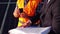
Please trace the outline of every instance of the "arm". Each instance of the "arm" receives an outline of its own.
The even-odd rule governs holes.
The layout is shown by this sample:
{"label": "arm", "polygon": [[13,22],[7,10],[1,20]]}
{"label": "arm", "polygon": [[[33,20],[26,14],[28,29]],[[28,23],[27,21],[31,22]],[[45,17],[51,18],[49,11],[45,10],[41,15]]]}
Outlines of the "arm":
{"label": "arm", "polygon": [[60,34],[60,6],[58,5],[60,5],[58,0],[54,3],[54,7],[52,8],[53,10],[52,11],[53,17],[52,26],[53,30],[56,34]]}
{"label": "arm", "polygon": [[[41,3],[41,0],[30,0],[26,6],[24,7],[24,11],[27,15],[31,17],[35,15],[35,11],[39,3],[40,3]],[[39,1],[40,1],[40,2],[39,2]]]}
{"label": "arm", "polygon": [[31,18],[29,19],[33,22],[31,23],[38,22],[40,23],[39,20],[40,22],[40,18],[41,14],[40,16],[41,12],[42,5],[43,4],[39,3],[36,9],[36,11],[35,16],[34,16]]}

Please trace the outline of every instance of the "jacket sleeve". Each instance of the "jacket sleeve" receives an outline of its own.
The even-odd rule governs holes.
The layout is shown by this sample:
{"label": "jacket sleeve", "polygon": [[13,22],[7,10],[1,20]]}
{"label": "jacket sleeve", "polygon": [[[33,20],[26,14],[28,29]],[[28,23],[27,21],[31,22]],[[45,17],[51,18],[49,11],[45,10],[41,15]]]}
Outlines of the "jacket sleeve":
{"label": "jacket sleeve", "polygon": [[29,16],[31,17],[35,15],[35,11],[39,3],[41,3],[41,0],[30,0],[24,8],[23,12],[24,10],[24,14],[25,13]]}
{"label": "jacket sleeve", "polygon": [[53,30],[56,34],[60,34],[60,1],[56,0],[56,2],[55,2],[53,7],[52,5],[52,13],[53,17],[52,20],[53,18],[52,25]]}
{"label": "jacket sleeve", "polygon": [[40,11],[42,7],[42,4],[40,3],[37,8],[36,11],[35,16],[31,17],[30,19],[32,22],[33,23],[40,19]]}

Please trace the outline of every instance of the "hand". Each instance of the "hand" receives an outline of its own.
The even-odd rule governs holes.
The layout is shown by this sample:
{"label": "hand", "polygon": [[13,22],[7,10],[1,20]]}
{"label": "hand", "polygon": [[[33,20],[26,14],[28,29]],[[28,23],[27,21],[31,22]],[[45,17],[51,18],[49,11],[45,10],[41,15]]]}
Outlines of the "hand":
{"label": "hand", "polygon": [[40,18],[35,24],[37,25],[40,24]]}
{"label": "hand", "polygon": [[20,13],[20,17],[23,17],[26,18],[24,17],[28,18],[28,16],[23,12],[24,13]]}
{"label": "hand", "polygon": [[23,26],[20,27],[24,28],[30,26],[32,22],[29,20],[25,23],[21,25]]}
{"label": "hand", "polygon": [[14,17],[18,18],[20,15],[19,9],[16,7],[13,13]]}

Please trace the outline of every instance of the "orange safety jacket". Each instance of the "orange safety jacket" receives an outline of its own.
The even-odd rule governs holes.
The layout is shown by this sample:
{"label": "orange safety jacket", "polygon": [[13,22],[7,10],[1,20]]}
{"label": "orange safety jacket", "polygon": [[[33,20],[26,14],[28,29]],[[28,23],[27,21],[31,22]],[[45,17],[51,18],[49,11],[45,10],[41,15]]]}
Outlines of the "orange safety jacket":
{"label": "orange safety jacket", "polygon": [[[19,9],[23,8],[23,11],[26,15],[27,13],[27,16],[33,17],[35,14],[36,9],[38,5],[41,1],[42,0],[29,0],[27,4],[27,5],[24,6],[24,0],[17,0],[17,5]],[[27,22],[29,19],[27,21],[27,18],[22,18],[24,17],[20,18],[19,16],[19,20],[21,20],[18,22],[18,26],[19,26],[23,25],[19,22],[21,21],[23,22]]]}

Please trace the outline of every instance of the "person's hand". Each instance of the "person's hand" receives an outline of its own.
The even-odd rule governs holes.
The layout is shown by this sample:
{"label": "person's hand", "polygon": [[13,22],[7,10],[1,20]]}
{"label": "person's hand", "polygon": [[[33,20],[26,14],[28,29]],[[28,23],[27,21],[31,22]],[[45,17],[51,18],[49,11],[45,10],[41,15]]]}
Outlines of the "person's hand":
{"label": "person's hand", "polygon": [[21,25],[23,26],[20,27],[24,28],[30,26],[32,22],[29,20],[25,23]]}
{"label": "person's hand", "polygon": [[16,18],[20,16],[20,13],[18,8],[16,7],[13,13],[14,17],[16,17]]}
{"label": "person's hand", "polygon": [[24,13],[20,13],[20,17],[27,18],[28,18],[28,15],[23,12]]}
{"label": "person's hand", "polygon": [[38,21],[34,24],[39,25],[41,23],[40,20],[41,19],[37,20]]}

